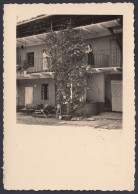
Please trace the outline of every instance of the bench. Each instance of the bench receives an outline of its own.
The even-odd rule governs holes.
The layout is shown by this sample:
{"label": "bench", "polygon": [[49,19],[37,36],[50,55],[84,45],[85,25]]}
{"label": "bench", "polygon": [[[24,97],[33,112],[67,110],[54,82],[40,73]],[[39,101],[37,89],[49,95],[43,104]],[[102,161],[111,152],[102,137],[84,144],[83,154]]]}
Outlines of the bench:
{"label": "bench", "polygon": [[22,114],[23,113],[30,114],[34,113],[37,108],[37,105],[35,104],[26,104],[25,108],[21,109]]}

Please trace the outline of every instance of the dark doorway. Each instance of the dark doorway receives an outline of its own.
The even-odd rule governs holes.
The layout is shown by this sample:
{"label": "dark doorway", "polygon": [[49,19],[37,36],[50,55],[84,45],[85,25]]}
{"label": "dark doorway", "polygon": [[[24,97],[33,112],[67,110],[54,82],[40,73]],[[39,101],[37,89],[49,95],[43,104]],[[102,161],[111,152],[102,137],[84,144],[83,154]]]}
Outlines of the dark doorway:
{"label": "dark doorway", "polygon": [[111,91],[111,79],[110,74],[106,74],[105,72],[105,111],[111,111],[112,104],[111,100],[112,102],[111,98],[112,100]]}

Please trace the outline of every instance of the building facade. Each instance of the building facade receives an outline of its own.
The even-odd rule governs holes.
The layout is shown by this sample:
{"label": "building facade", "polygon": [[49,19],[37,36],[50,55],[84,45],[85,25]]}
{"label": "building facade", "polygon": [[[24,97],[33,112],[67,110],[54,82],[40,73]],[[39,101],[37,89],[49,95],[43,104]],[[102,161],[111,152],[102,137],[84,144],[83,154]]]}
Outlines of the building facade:
{"label": "building facade", "polygon": [[[46,35],[52,31],[58,31],[63,23],[68,20],[72,20],[74,29],[78,30],[79,28],[83,32],[84,36],[85,43],[92,45],[93,50],[94,54],[94,66],[91,68],[86,70],[87,75],[87,79],[86,100],[89,102],[96,102],[104,104],[104,110],[118,111],[122,111],[122,77],[123,59],[122,55],[123,51],[122,48],[123,24],[123,20],[122,16],[111,16],[75,15],[77,16],[71,15],[45,15],[26,21],[17,24],[17,93],[17,107],[20,108],[24,107],[28,104],[46,104],[56,106],[56,89],[55,85],[54,72],[51,70],[50,63],[46,62],[47,69],[45,71],[44,64],[44,52],[47,48],[45,47]],[[19,71],[20,67],[26,64],[26,68],[23,72]]]}

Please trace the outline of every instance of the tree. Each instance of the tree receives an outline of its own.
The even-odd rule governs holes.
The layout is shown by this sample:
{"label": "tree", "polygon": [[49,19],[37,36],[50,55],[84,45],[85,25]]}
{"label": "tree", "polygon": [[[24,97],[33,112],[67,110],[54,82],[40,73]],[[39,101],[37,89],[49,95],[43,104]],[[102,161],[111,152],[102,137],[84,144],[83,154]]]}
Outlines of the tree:
{"label": "tree", "polygon": [[83,36],[81,30],[77,30],[72,28],[72,24],[71,23],[67,23],[57,32],[53,32],[53,31],[48,34],[46,38],[46,47],[52,57],[51,58],[51,67],[52,69],[55,73],[56,91],[56,99],[57,103],[67,104],[68,110],[68,114],[75,110],[83,99],[83,98],[85,94],[86,80],[86,76],[82,73],[85,71],[87,64],[86,60],[85,47],[86,47]]}

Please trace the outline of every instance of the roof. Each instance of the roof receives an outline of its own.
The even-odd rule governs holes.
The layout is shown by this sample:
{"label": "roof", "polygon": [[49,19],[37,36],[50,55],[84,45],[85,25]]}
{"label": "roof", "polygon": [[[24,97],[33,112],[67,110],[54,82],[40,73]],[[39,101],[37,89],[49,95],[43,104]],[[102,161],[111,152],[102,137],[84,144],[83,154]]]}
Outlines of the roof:
{"label": "roof", "polygon": [[42,19],[47,18],[52,15],[41,14],[43,15],[39,15],[35,17],[32,17],[32,18],[21,21],[17,22],[17,26],[31,22]]}
{"label": "roof", "polygon": [[122,16],[118,15],[39,15],[41,16],[34,17],[28,20],[23,21],[17,24],[17,38],[25,37],[33,35],[41,34],[49,32],[52,30],[53,31],[57,31],[61,29],[61,26],[65,28],[66,28],[66,23],[67,21],[71,21],[73,22],[72,25],[74,28],[82,26],[87,26],[93,24],[94,24],[116,20],[122,21]]}

